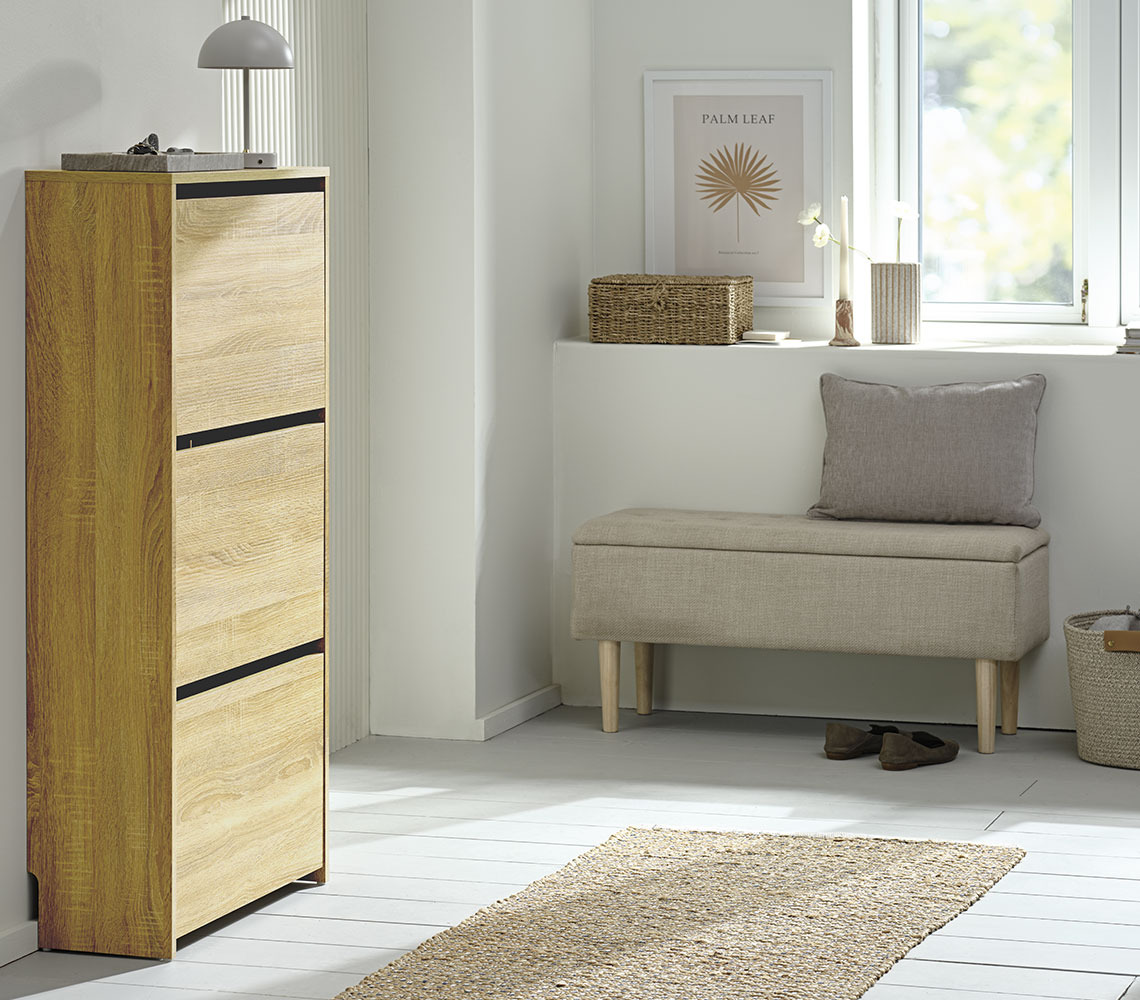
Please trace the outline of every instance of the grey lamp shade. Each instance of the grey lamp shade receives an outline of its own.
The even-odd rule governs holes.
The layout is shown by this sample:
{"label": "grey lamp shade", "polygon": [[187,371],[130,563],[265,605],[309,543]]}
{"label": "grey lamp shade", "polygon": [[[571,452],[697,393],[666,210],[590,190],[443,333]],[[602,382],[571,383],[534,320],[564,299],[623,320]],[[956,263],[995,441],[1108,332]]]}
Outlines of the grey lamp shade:
{"label": "grey lamp shade", "polygon": [[292,68],[294,64],[293,54],[289,44],[283,36],[268,24],[243,16],[242,19],[225,23],[213,31],[202,45],[198,59],[198,68],[243,69],[279,69]]}

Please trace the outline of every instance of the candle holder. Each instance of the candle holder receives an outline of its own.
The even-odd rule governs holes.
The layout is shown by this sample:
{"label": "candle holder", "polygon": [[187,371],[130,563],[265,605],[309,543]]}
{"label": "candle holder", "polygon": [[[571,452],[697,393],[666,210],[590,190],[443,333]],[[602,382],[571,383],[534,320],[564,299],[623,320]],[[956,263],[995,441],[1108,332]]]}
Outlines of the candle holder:
{"label": "candle holder", "polygon": [[860,346],[859,342],[853,335],[853,308],[851,300],[846,298],[841,298],[836,300],[835,334],[828,346],[838,346],[843,347]]}

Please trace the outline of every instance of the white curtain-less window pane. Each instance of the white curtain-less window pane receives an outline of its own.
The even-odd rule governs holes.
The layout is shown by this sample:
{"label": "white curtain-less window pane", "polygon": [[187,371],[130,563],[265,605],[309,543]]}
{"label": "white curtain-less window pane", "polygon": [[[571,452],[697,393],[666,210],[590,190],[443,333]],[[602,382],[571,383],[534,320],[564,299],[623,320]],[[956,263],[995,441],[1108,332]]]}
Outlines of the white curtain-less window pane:
{"label": "white curtain-less window pane", "polygon": [[922,0],[921,235],[925,301],[943,303],[1029,303],[1072,304],[1074,299],[1073,156],[1073,20],[1071,0]]}
{"label": "white curtain-less window pane", "polygon": [[1121,214],[1123,221],[1121,240],[1121,263],[1122,321],[1129,327],[1140,327],[1140,7],[1131,0],[1122,7],[1121,28],[1121,183]]}

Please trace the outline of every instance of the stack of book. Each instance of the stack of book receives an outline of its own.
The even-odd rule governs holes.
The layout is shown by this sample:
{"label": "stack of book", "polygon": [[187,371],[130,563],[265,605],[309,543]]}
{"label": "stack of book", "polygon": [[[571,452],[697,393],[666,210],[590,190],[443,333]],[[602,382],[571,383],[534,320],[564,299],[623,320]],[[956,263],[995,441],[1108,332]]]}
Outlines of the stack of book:
{"label": "stack of book", "polygon": [[742,333],[741,338],[744,342],[755,343],[779,343],[785,340],[788,335],[788,331],[775,331],[749,330]]}
{"label": "stack of book", "polygon": [[1117,348],[1117,353],[1126,354],[1140,354],[1140,328],[1126,328],[1126,337],[1124,343]]}

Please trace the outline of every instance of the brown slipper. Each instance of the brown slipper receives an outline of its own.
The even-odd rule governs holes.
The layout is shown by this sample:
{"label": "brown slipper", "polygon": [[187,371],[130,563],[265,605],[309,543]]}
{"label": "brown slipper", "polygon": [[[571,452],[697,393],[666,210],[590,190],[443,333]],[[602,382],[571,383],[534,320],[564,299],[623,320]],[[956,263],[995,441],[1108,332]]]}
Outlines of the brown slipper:
{"label": "brown slipper", "polygon": [[900,732],[896,727],[872,725],[868,732],[837,722],[827,723],[824,748],[826,757],[833,760],[844,760],[866,755],[877,753],[882,749],[884,734],[896,734]]}
{"label": "brown slipper", "polygon": [[927,765],[945,763],[954,759],[958,755],[959,745],[951,740],[944,740],[924,731],[917,731],[909,735],[901,733],[885,734],[882,740],[882,746],[879,757],[882,768],[886,770],[899,771]]}

